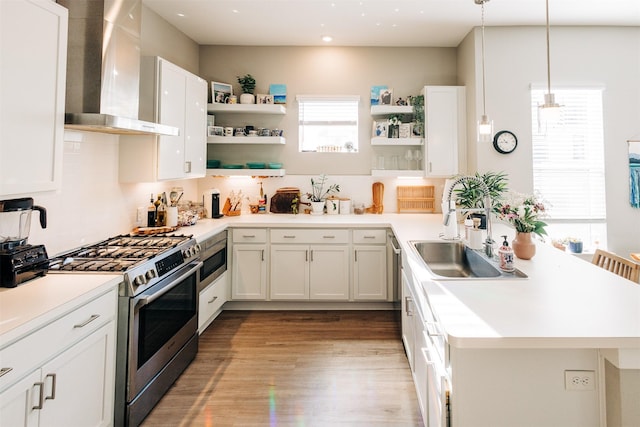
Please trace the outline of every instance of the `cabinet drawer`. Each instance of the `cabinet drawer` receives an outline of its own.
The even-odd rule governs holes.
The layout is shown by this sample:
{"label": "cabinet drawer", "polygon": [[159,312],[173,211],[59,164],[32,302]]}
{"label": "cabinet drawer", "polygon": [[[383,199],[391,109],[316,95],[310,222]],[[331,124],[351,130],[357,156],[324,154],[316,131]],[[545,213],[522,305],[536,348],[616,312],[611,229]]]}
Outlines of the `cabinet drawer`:
{"label": "cabinet drawer", "polygon": [[386,244],[387,230],[383,229],[354,229],[353,232],[353,244]]}
{"label": "cabinet drawer", "polygon": [[272,229],[270,235],[271,239],[271,243],[299,243],[316,244],[320,243],[341,244],[349,243],[349,231],[346,229]]}
{"label": "cabinet drawer", "polygon": [[222,306],[228,300],[228,282],[227,275],[225,272],[224,274],[202,291],[199,296],[199,302],[198,325],[200,334],[208,325],[210,319]]}
{"label": "cabinet drawer", "polygon": [[267,229],[253,229],[249,228],[245,229],[243,228],[241,229],[233,229],[231,235],[232,233],[232,241],[235,243],[266,243],[267,237]]}
{"label": "cabinet drawer", "polygon": [[11,369],[0,377],[0,391],[27,372],[91,333],[115,317],[117,309],[117,291],[115,289],[91,301],[47,325],[39,329],[12,345],[0,351],[0,369]]}

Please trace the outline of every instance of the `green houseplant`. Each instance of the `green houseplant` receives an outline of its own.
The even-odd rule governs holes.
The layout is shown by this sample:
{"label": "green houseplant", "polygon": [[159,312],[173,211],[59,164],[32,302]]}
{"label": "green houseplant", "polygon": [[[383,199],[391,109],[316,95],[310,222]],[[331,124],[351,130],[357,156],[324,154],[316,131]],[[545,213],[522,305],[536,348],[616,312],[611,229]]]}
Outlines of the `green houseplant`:
{"label": "green houseplant", "polygon": [[412,97],[410,102],[412,107],[415,125],[413,131],[414,136],[418,136],[420,137],[424,136],[424,95],[418,95]]}
{"label": "green houseplant", "polygon": [[307,192],[305,195],[311,203],[312,209],[312,214],[319,215],[323,213],[324,209],[325,200],[327,197],[340,191],[340,188],[338,184],[333,184],[327,187],[325,187],[327,180],[327,176],[323,174],[316,178],[317,179],[311,178],[311,184],[312,188],[311,192]]}
{"label": "green houseplant", "polygon": [[[485,208],[484,204],[485,196],[480,183],[470,180],[460,182],[462,183],[454,189],[457,199],[456,203],[464,213],[465,209],[472,209]],[[502,172],[493,172],[489,171],[483,174],[476,172],[475,177],[481,180],[488,187],[492,208],[492,212],[496,214],[500,213],[501,203],[507,190],[507,185],[508,179],[506,173]],[[486,219],[484,213],[473,213],[469,216],[482,218],[481,228],[486,228]]]}
{"label": "green houseplant", "polygon": [[237,82],[241,85],[243,93],[240,97],[240,104],[246,104],[255,103],[255,98],[253,94],[255,90],[256,82],[254,77],[250,74],[246,74],[243,76],[237,76]]}

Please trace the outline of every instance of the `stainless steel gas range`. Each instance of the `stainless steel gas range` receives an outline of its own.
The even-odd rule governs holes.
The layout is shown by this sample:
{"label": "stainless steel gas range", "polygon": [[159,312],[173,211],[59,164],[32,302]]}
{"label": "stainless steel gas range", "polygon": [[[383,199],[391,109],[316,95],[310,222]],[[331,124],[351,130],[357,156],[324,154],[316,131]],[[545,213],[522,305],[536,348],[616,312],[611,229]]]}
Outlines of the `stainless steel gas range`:
{"label": "stainless steel gas range", "polygon": [[62,254],[50,260],[50,272],[71,273],[78,272],[112,272],[124,275],[119,289],[115,407],[115,426],[138,426],[146,416],[194,358],[198,349],[197,318],[199,271],[202,264],[199,258],[200,247],[191,236],[163,234],[150,236],[125,235],[114,237],[98,243]]}

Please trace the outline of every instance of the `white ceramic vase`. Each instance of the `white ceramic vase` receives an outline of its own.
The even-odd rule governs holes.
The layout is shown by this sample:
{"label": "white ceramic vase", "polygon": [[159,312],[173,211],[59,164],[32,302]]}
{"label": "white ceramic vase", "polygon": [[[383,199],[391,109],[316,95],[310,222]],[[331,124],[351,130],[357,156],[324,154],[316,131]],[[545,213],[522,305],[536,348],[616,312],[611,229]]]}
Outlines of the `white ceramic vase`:
{"label": "white ceramic vase", "polygon": [[244,93],[240,95],[240,103],[243,104],[254,104],[255,102],[255,98],[253,94],[248,93]]}
{"label": "white ceramic vase", "polygon": [[312,201],[311,204],[312,212],[310,212],[314,215],[322,215],[324,212],[325,202],[323,201],[318,202]]}
{"label": "white ceramic vase", "polygon": [[339,212],[339,199],[335,198],[337,199],[326,199],[325,203],[326,209],[327,214],[331,215],[334,214],[338,214]]}

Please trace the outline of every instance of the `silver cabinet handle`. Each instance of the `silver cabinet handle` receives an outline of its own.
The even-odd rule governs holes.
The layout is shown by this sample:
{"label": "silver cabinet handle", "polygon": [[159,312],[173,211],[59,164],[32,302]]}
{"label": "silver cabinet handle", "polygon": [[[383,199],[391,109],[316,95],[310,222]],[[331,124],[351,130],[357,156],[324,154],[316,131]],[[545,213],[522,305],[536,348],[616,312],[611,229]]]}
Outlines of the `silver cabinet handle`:
{"label": "silver cabinet handle", "polygon": [[375,239],[375,236],[370,235],[366,235],[362,237],[365,239]]}
{"label": "silver cabinet handle", "polygon": [[184,172],[187,173],[191,173],[192,165],[191,166],[191,161],[186,161],[184,167]]}
{"label": "silver cabinet handle", "polygon": [[358,251],[356,250],[354,250],[354,262],[357,262],[358,261],[357,257]]}
{"label": "silver cabinet handle", "polygon": [[32,407],[33,410],[40,410],[43,408],[44,400],[44,383],[42,382],[36,382],[35,384],[34,382],[34,387],[39,387],[39,399],[38,404]]}
{"label": "silver cabinet handle", "polygon": [[51,394],[49,396],[45,397],[45,400],[53,400],[55,399],[56,391],[56,383],[57,375],[55,374],[47,374],[45,378],[51,378],[52,380]]}
{"label": "silver cabinet handle", "polygon": [[313,262],[313,250],[311,250],[310,253],[310,261]]}
{"label": "silver cabinet handle", "polygon": [[335,237],[335,235],[324,235],[323,238],[326,239],[334,239]]}
{"label": "silver cabinet handle", "polygon": [[214,296],[214,297],[206,303],[210,304],[217,300],[218,298],[218,296]]}
{"label": "silver cabinet handle", "polygon": [[305,261],[308,261],[309,259],[309,252],[307,249],[305,252]]}
{"label": "silver cabinet handle", "polygon": [[241,237],[246,238],[255,238],[255,235],[244,235]]}
{"label": "silver cabinet handle", "polygon": [[265,249],[261,250],[261,261],[264,261],[265,260],[264,255],[264,250]]}
{"label": "silver cabinet handle", "polygon": [[3,367],[5,368],[0,368],[0,377],[1,377],[7,374],[13,370],[13,368],[9,367]]}
{"label": "silver cabinet handle", "polygon": [[297,237],[294,235],[284,235],[283,238],[288,239],[292,239]]}
{"label": "silver cabinet handle", "polygon": [[100,315],[95,314],[90,317],[90,318],[83,322],[79,324],[74,325],[74,328],[81,328],[87,325],[100,317]]}
{"label": "silver cabinet handle", "polygon": [[405,311],[408,317],[409,316],[413,316],[413,313],[411,309],[410,310],[410,305],[413,301],[411,297],[405,297]]}
{"label": "silver cabinet handle", "polygon": [[429,336],[442,336],[442,333],[439,332],[437,328],[437,324],[433,322],[425,322],[425,327]]}

